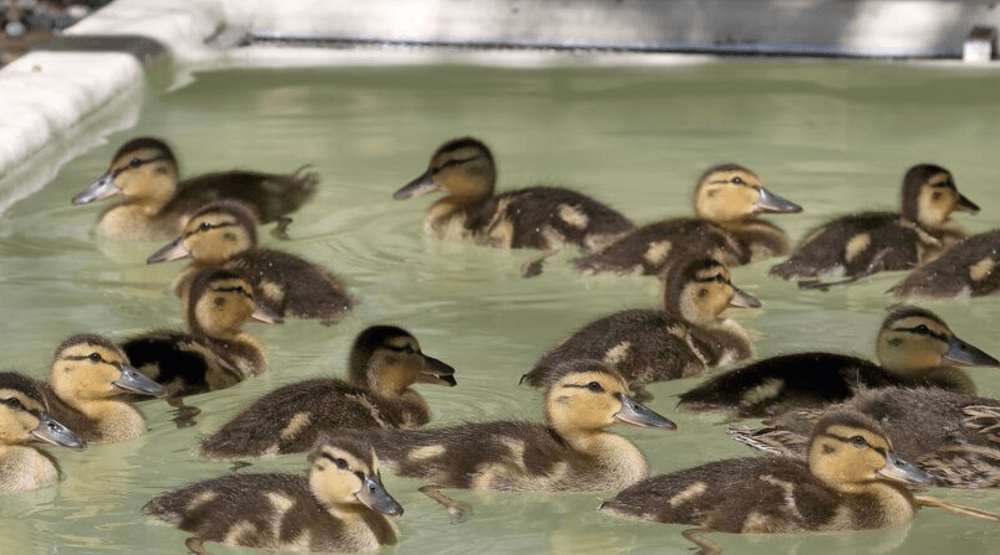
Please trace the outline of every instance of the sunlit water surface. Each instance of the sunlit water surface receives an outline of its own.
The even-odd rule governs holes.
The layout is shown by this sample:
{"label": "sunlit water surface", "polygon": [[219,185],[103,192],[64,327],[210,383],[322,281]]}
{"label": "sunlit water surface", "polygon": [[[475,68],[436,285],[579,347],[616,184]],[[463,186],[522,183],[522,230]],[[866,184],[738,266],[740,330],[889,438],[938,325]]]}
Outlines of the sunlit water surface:
{"label": "sunlit water surface", "polygon": [[[323,179],[316,200],[296,214],[289,243],[278,243],[264,232],[264,243],[308,257],[340,273],[361,302],[356,314],[332,328],[307,321],[248,328],[270,348],[270,372],[238,387],[189,399],[203,411],[194,427],[177,429],[164,402],[144,403],[150,434],[125,444],[93,445],[83,453],[52,449],[66,474],[63,483],[35,492],[2,495],[0,553],[181,553],[187,534],[141,516],[140,507],[154,494],[227,472],[229,464],[198,460],[193,451],[197,437],[212,432],[248,402],[277,386],[310,377],[341,374],[354,334],[373,323],[395,323],[414,331],[425,351],[457,367],[458,388],[422,387],[439,425],[470,420],[540,416],[539,393],[516,382],[553,343],[591,319],[628,307],[657,307],[661,292],[655,278],[578,277],[569,266],[570,252],[554,258],[540,278],[522,280],[518,268],[530,253],[442,243],[423,236],[422,219],[430,199],[392,201],[391,193],[424,170],[432,150],[449,138],[473,134],[492,146],[500,169],[499,190],[541,183],[569,186],[608,202],[639,223],[688,215],[693,181],[708,165],[737,161],[759,172],[770,189],[806,207],[800,215],[772,217],[795,238],[833,216],[854,210],[895,208],[901,175],[913,163],[932,161],[953,170],[960,190],[983,207],[981,215],[957,215],[972,233],[998,226],[996,137],[1000,134],[1000,78],[995,72],[959,68],[857,63],[741,61],[672,68],[515,70],[451,67],[222,72],[202,74],[185,89],[145,101],[138,125],[66,164],[43,189],[15,204],[0,219],[0,290],[5,316],[0,322],[4,367],[43,377],[53,346],[72,332],[98,331],[119,339],[147,329],[181,325],[179,305],[167,288],[180,263],[146,266],[142,262],[159,244],[125,245],[94,237],[97,206],[71,207],[68,199],[98,176],[119,144],[137,135],[164,136],[175,145],[185,175],[237,167],[282,172],[310,163]],[[456,492],[455,497],[472,503],[477,513],[464,524],[452,525],[444,511],[416,491],[416,481],[387,476],[386,485],[405,507],[401,542],[386,553],[689,553],[679,526],[623,522],[594,511],[607,494],[543,495]],[[883,293],[901,274],[882,275],[828,293],[806,292],[766,276],[769,261],[734,270],[734,281],[764,301],[763,309],[731,312],[754,335],[759,356],[809,349],[826,349],[871,356],[874,333],[893,299]],[[800,537],[716,537],[732,553],[996,553],[998,526],[924,509],[911,526],[893,530]],[[690,379],[652,386],[652,407],[679,422],[675,433],[619,428],[645,451],[655,474],[750,452],[726,438],[721,417],[677,413],[673,396],[698,382]],[[1000,297],[928,304],[962,337],[997,356]],[[935,491],[935,495],[1000,512],[1000,491]],[[303,472],[305,456],[266,457],[244,471]],[[1000,372],[974,368],[981,393],[1000,393]],[[215,546],[215,553],[243,553],[251,550]]]}

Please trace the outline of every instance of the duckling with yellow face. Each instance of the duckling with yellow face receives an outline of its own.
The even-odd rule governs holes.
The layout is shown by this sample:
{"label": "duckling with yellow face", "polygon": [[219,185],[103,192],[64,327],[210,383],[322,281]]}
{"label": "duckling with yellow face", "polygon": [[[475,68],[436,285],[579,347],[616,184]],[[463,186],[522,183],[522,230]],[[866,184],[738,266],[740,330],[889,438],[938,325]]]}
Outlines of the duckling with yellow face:
{"label": "duckling with yellow face", "polygon": [[1000,292],[1000,271],[996,271],[1000,265],[1000,229],[972,236],[952,246],[939,256],[915,269],[902,281],[890,290],[897,297],[946,298],[964,298],[990,295]]}
{"label": "duckling with yellow face", "polygon": [[465,489],[513,491],[560,492],[604,491],[623,488],[646,477],[649,467],[641,451],[628,440],[607,430],[613,424],[622,423],[648,428],[672,430],[677,427],[670,421],[633,400],[627,394],[627,385],[620,375],[597,362],[574,363],[574,368],[547,389],[544,400],[545,424],[522,421],[500,421],[466,424],[449,428],[406,430],[384,429],[359,432],[371,438],[379,455],[390,469],[399,475],[418,478],[430,482],[420,490],[448,508],[454,519],[462,520],[472,508],[467,505],[442,495],[440,489]]}
{"label": "duckling with yellow face", "polygon": [[288,474],[232,474],[194,484],[153,498],[144,507],[145,512],[196,535],[187,542],[189,548],[198,553],[205,553],[201,542],[208,541],[231,545],[299,552],[352,552],[377,550],[380,546],[396,544],[399,530],[394,520],[403,514],[403,509],[387,492],[381,482],[378,456],[364,440],[346,438],[333,438],[316,448],[309,457],[310,467],[308,477]]}
{"label": "duckling with yellow face", "polygon": [[280,175],[234,170],[229,172],[208,174],[179,181],[177,160],[168,144],[161,139],[144,137],[127,141],[115,154],[106,173],[71,200],[75,206],[118,196],[125,196],[125,201],[103,211],[98,220],[98,232],[113,238],[123,240],[167,240],[180,234],[189,216],[206,203],[223,198],[235,198],[251,206],[260,221],[264,223],[278,221],[282,224],[276,232],[280,235],[290,219],[286,215],[296,210],[314,194],[318,177],[313,173]]}
{"label": "duckling with yellow face", "polygon": [[769,456],[723,460],[649,479],[631,486],[601,505],[601,510],[614,516],[697,526],[683,534],[707,553],[719,553],[718,547],[700,535],[705,532],[717,532],[751,534],[800,533],[888,528],[902,525],[912,520],[917,513],[918,505],[907,486],[929,483],[929,476],[895,454],[883,428],[874,420],[856,412],[838,411],[827,415],[814,426],[808,449],[808,462],[798,458]]}
{"label": "duckling with yellow face", "polygon": [[129,403],[127,395],[163,397],[167,390],[131,366],[124,351],[107,338],[93,334],[79,334],[67,339],[54,350],[48,385],[42,389],[51,413],[87,441],[102,442],[116,442],[128,440],[146,434],[146,423],[142,413]]}
{"label": "duckling with yellow face", "polygon": [[666,281],[663,310],[634,309],[616,313],[587,324],[542,357],[531,371],[522,377],[522,382],[536,387],[549,384],[563,374],[566,362],[589,359],[600,360],[618,372],[639,392],[641,384],[698,375],[707,369],[730,361],[748,358],[753,354],[753,342],[746,330],[733,320],[721,316],[728,307],[760,307],[760,301],[733,285],[726,267],[714,259],[698,259],[680,263],[672,267]]}
{"label": "duckling with yellow face", "polygon": [[908,387],[933,387],[972,394],[975,387],[968,375],[956,366],[999,366],[1000,361],[957,337],[939,317],[927,310],[912,306],[904,306],[896,309],[886,316],[876,338],[876,354],[879,364],[852,356],[820,352],[799,353],[776,356],[710,378],[700,385],[680,395],[679,407],[697,410],[729,410],[741,417],[757,417],[777,414],[794,407],[821,407],[848,399],[865,387],[901,386]]}
{"label": "duckling with yellow face", "polygon": [[318,438],[341,428],[361,429],[370,428],[410,428],[422,426],[430,421],[430,412],[425,401],[411,386],[420,383],[455,386],[454,369],[441,361],[422,353],[417,339],[401,327],[379,325],[367,328],[357,336],[351,350],[347,380],[320,378],[287,385],[263,396],[241,412],[214,434],[201,441],[201,456],[217,458],[233,458],[308,451],[317,443]]}
{"label": "duckling with yellow face", "polygon": [[37,381],[13,372],[0,372],[0,491],[32,490],[57,482],[60,476],[58,464],[52,456],[34,445],[38,443],[46,443],[78,450],[85,449],[87,443],[47,413],[45,399]]}
{"label": "duckling with yellow face", "polygon": [[[837,275],[855,279],[883,271],[909,270],[937,256],[951,245],[967,237],[965,230],[950,218],[954,211],[976,213],[980,208],[958,192],[951,173],[942,167],[930,164],[918,164],[907,171],[903,179],[900,213],[871,212],[852,215],[837,219],[812,231],[800,242],[787,260],[772,267],[769,274],[786,280],[798,277],[815,278],[825,275]],[[800,283],[803,287],[824,289],[828,284],[813,280]]]}
{"label": "duckling with yellow face", "polygon": [[255,303],[255,290],[242,275],[225,269],[211,268],[194,275],[185,312],[190,333],[171,330],[154,331],[128,339],[120,345],[135,366],[158,383],[166,387],[170,396],[179,397],[228,387],[262,373],[266,367],[266,350],[261,342],[241,329],[246,322],[281,323],[281,318]]}
{"label": "duckling with yellow face", "polygon": [[297,256],[280,251],[258,247],[256,234],[257,222],[253,212],[240,201],[225,200],[207,204],[191,216],[182,234],[148,258],[147,264],[190,258],[194,261],[179,274],[174,283],[174,293],[182,299],[187,298],[193,276],[206,268],[220,267],[238,272],[247,277],[257,294],[257,303],[278,315],[320,319],[326,323],[332,323],[347,314],[355,305],[354,299],[348,294],[342,281],[331,272]]}
{"label": "duckling with yellow face", "polygon": [[438,191],[445,191],[448,195],[432,204],[425,219],[425,230],[428,235],[441,239],[472,242],[481,245],[504,248],[529,248],[543,251],[542,255],[527,262],[522,269],[523,276],[530,277],[541,273],[544,260],[565,248],[574,247],[591,250],[602,247],[633,227],[630,221],[616,211],[589,197],[567,189],[552,187],[531,187],[494,195],[497,169],[492,154],[485,144],[471,136],[447,141],[433,154],[427,171],[396,192],[392,198],[400,200]]}
{"label": "duckling with yellow face", "polygon": [[599,251],[574,261],[578,270],[587,274],[601,273],[663,275],[671,264],[693,258],[712,257],[731,267],[785,254],[791,250],[791,241],[780,228],[758,217],[760,213],[792,213],[801,211],[801,207],[768,191],[755,173],[738,164],[724,164],[707,169],[698,180],[694,193],[695,218],[683,218],[650,224],[633,230]]}

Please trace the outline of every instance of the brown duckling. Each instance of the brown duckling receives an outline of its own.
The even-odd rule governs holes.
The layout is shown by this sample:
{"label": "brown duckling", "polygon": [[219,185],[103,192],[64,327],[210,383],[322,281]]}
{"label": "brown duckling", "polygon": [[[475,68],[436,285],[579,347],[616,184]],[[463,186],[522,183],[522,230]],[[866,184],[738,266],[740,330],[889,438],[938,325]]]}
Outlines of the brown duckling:
{"label": "brown duckling", "polygon": [[453,367],[422,353],[418,341],[404,329],[393,326],[378,325],[367,328],[358,335],[351,349],[347,380],[320,378],[287,385],[265,395],[246,408],[214,434],[202,440],[200,454],[205,457],[234,458],[275,453],[280,454],[309,451],[317,442],[318,438],[341,428],[410,428],[422,426],[430,421],[430,412],[425,401],[411,386],[416,383],[425,383],[452,386],[456,385]]}
{"label": "brown duckling", "polygon": [[362,439],[332,438],[316,448],[309,457],[310,467],[308,477],[288,474],[232,474],[201,482],[153,498],[144,507],[145,512],[196,535],[187,541],[188,547],[197,553],[205,553],[201,542],[210,541],[232,545],[300,552],[332,551],[337,552],[371,551],[397,542],[398,528],[392,517],[400,517],[404,510],[386,491],[381,482],[378,456]]}
{"label": "brown duckling", "polygon": [[494,195],[497,172],[493,156],[487,146],[475,138],[465,137],[449,141],[439,147],[432,157],[427,171],[396,192],[392,198],[399,200],[443,190],[448,196],[435,202],[429,209],[424,226],[427,234],[440,239],[467,241],[492,247],[537,249],[543,251],[540,256],[528,261],[522,269],[523,276],[530,277],[541,273],[545,259],[568,247],[596,250],[634,227],[631,222],[616,211],[589,197],[567,189],[552,187],[531,187]]}
{"label": "brown duckling", "polygon": [[760,301],[733,285],[726,267],[714,259],[696,259],[672,266],[666,281],[663,310],[634,309],[616,313],[587,324],[542,357],[531,371],[523,376],[521,381],[535,387],[550,384],[565,372],[562,367],[568,361],[587,359],[601,360],[622,375],[638,393],[642,391],[641,384],[698,375],[708,368],[753,356],[753,345],[749,334],[736,321],[720,316],[729,307],[760,307]]}
{"label": "brown duckling", "polygon": [[902,281],[891,289],[892,294],[901,297],[945,298],[964,298],[991,295],[1000,291],[1000,272],[995,271],[1000,263],[1000,229],[972,236],[952,246],[939,256],[915,269]]}
{"label": "brown duckling", "polygon": [[935,486],[965,488],[1000,487],[1000,407],[1000,400],[933,388],[884,387],[863,390],[849,400],[825,409],[799,409],[780,414],[766,421],[764,426],[756,429],[737,427],[729,429],[730,436],[759,450],[784,456],[801,457],[805,453],[810,427],[827,412],[849,410],[865,414],[883,425],[898,454],[929,474]]}
{"label": "brown duckling", "polygon": [[904,386],[927,386],[968,393],[973,393],[975,387],[968,375],[955,366],[999,366],[999,361],[957,337],[941,319],[930,311],[912,306],[902,306],[889,313],[884,320],[876,338],[876,354],[879,364],[852,356],[820,352],[800,353],[776,356],[710,378],[700,385],[680,395],[679,407],[697,410],[731,410],[741,417],[757,417],[777,414],[794,407],[820,407],[848,399],[863,387]]}
{"label": "brown duckling", "polygon": [[32,444],[44,442],[81,451],[87,444],[75,434],[53,418],[45,411],[46,403],[37,381],[13,372],[0,372],[0,491],[32,490],[57,482],[61,473],[54,457]]}
{"label": "brown duckling", "polygon": [[102,442],[116,442],[125,441],[145,434],[147,430],[145,418],[128,400],[132,395],[159,397],[166,395],[166,389],[131,366],[124,351],[107,338],[93,334],[80,334],[68,338],[55,349],[48,384],[42,388],[50,413],[87,441]]}
{"label": "brown duckling", "polygon": [[223,198],[235,198],[251,206],[262,223],[281,222],[275,234],[283,235],[285,226],[291,221],[286,215],[296,210],[314,194],[318,178],[314,173],[280,175],[235,170],[227,172],[208,174],[178,182],[178,163],[170,147],[162,139],[143,137],[127,141],[113,156],[107,172],[71,200],[74,205],[84,204],[120,195],[126,200],[103,211],[99,218],[98,231],[115,239],[128,240],[168,240],[181,233],[189,216],[206,203]]}
{"label": "brown duckling", "polygon": [[628,440],[607,430],[614,423],[624,423],[642,427],[672,430],[677,427],[670,421],[628,397],[626,383],[617,373],[596,362],[576,363],[573,369],[548,388],[544,398],[545,424],[522,421],[498,421],[466,424],[447,428],[406,430],[383,429],[354,432],[371,438],[380,457],[392,471],[403,476],[420,478],[430,483],[422,492],[447,507],[454,519],[461,520],[472,509],[467,504],[453,500],[440,493],[443,488],[513,491],[560,492],[604,491],[623,488],[648,476],[648,465],[641,451]]}
{"label": "brown duckling", "polygon": [[[770,268],[770,275],[786,279],[799,277],[816,278],[825,275],[847,276],[848,282],[882,271],[909,270],[933,258],[951,245],[967,237],[966,231],[949,217],[956,211],[976,213],[980,208],[959,193],[950,172],[942,167],[930,164],[919,164],[910,168],[903,178],[900,213],[870,212],[842,217],[813,230],[796,247],[787,260]],[[831,284],[812,279],[800,283],[800,287],[824,289]]]}
{"label": "brown duckling", "polygon": [[663,275],[670,265],[679,260],[707,257],[716,258],[731,267],[786,254],[791,250],[791,241],[780,228],[757,217],[762,213],[792,213],[801,211],[801,207],[768,191],[755,173],[738,164],[723,164],[708,169],[698,180],[694,193],[695,218],[683,218],[654,223],[633,230],[599,251],[574,261],[578,271],[589,274],[601,273]]}
{"label": "brown duckling", "polygon": [[209,267],[221,267],[241,273],[248,279],[257,293],[257,302],[277,315],[319,319],[331,323],[342,317],[356,305],[341,280],[331,272],[294,255],[257,246],[257,221],[252,211],[240,201],[224,200],[208,204],[193,214],[187,223],[182,234],[148,258],[147,264],[190,258],[195,260],[180,273],[174,283],[174,292],[179,298],[186,299],[193,275]]}
{"label": "brown duckling", "polygon": [[769,456],[722,460],[638,482],[602,504],[601,510],[615,516],[698,526],[683,534],[706,553],[719,553],[719,547],[701,536],[705,532],[759,534],[820,532],[887,528],[903,525],[914,518],[919,506],[907,486],[929,483],[929,476],[897,456],[882,427],[874,420],[856,412],[837,411],[826,415],[813,429],[808,448],[808,461],[796,458]]}
{"label": "brown duckling", "polygon": [[151,378],[166,387],[171,397],[179,397],[228,387],[262,373],[266,367],[266,350],[261,342],[240,328],[249,321],[268,323],[281,323],[281,318],[255,303],[254,288],[242,275],[225,269],[211,268],[196,274],[192,281],[186,311],[186,320],[190,333],[170,330],[153,331],[128,339],[121,344],[122,348],[134,365]]}

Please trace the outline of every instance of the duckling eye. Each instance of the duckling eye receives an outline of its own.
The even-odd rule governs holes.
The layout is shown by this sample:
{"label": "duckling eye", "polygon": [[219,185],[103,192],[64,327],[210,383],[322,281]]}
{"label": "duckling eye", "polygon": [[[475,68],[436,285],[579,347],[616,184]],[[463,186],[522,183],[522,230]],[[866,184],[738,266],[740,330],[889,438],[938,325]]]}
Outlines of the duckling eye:
{"label": "duckling eye", "polygon": [[731,182],[734,184],[741,185],[745,184],[745,182],[741,177],[737,176],[732,178]]}
{"label": "duckling eye", "polygon": [[922,324],[915,328],[915,331],[919,333],[929,333],[929,329],[926,325]]}
{"label": "duckling eye", "polygon": [[26,410],[22,403],[16,398],[9,398],[0,400],[4,404],[15,410]]}
{"label": "duckling eye", "polygon": [[100,354],[96,352],[89,354],[88,359],[92,362],[96,363],[102,361],[102,358]]}
{"label": "duckling eye", "polygon": [[130,168],[137,168],[142,165],[142,161],[138,158],[132,158],[129,163]]}
{"label": "duckling eye", "polygon": [[211,227],[209,223],[207,222],[203,222],[197,227],[198,231],[206,231],[210,229]]}
{"label": "duckling eye", "polygon": [[859,435],[854,435],[856,436],[851,437],[849,441],[851,445],[860,448],[867,448],[868,444],[865,438]]}
{"label": "duckling eye", "polygon": [[593,382],[588,383],[586,387],[590,392],[597,393],[601,393],[605,391],[604,387],[600,383],[596,381],[591,381]]}
{"label": "duckling eye", "polygon": [[336,458],[338,459],[334,459],[334,461],[338,469],[343,470],[347,470],[348,468],[348,464],[346,460],[341,458]]}

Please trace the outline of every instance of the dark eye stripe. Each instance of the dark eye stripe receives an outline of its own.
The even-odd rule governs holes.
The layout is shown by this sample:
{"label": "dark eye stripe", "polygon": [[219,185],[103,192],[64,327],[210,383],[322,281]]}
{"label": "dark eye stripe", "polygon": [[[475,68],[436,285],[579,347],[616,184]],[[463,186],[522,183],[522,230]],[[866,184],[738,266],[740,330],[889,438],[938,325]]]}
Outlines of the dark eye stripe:
{"label": "dark eye stripe", "polygon": [[[828,432],[823,432],[825,436],[835,439],[843,443],[851,444],[851,438],[847,438],[839,435]],[[868,447],[872,449],[884,457],[887,457],[887,451],[886,449],[874,446],[868,443]]]}
{"label": "dark eye stripe", "polygon": [[253,295],[244,288],[240,286],[236,286],[232,287],[225,287],[215,288],[214,291],[219,292],[228,292],[239,293],[248,299],[253,300]]}
{"label": "dark eye stripe", "polygon": [[216,224],[210,224],[206,222],[202,222],[195,230],[185,233],[184,236],[185,238],[189,237],[195,234],[215,229],[230,227],[235,227],[237,224],[231,222],[227,222]]}
{"label": "dark eye stripe", "polygon": [[138,159],[139,165],[133,167],[130,162],[123,167],[117,168],[112,171],[112,177],[115,178],[123,172],[130,169],[135,169],[144,165],[157,161],[167,159],[167,156],[157,156],[147,159]]}
{"label": "dark eye stripe", "polygon": [[472,156],[472,157],[461,159],[454,159],[450,160],[439,167],[434,169],[432,173],[437,173],[445,168],[452,167],[466,163],[474,160],[480,156]]}
{"label": "dark eye stripe", "polygon": [[926,335],[947,343],[948,338],[947,334],[936,333],[924,324],[922,324],[909,328],[896,328],[897,331],[903,331],[913,333],[919,335]]}

